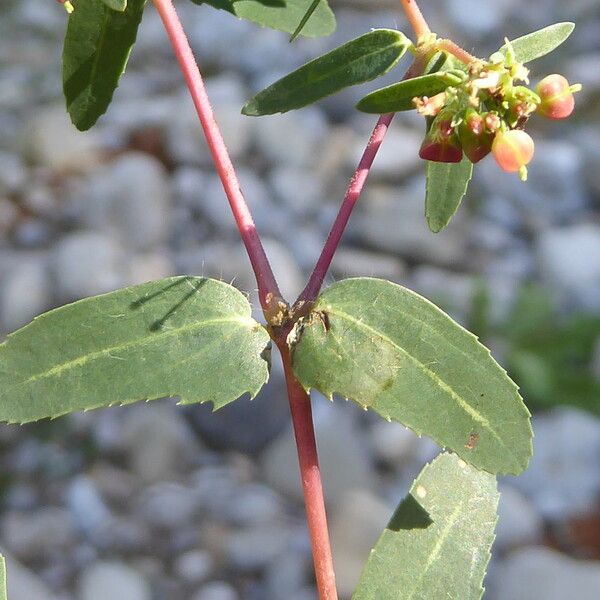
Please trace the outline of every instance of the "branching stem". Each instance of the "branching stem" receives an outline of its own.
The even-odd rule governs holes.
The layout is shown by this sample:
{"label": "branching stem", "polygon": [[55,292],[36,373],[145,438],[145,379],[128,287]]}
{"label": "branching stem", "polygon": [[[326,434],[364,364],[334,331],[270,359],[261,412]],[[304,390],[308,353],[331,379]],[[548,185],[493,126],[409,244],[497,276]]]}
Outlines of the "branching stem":
{"label": "branching stem", "polygon": [[443,50],[454,56],[459,60],[465,64],[468,65],[478,60],[476,57],[451,40],[447,39],[443,39],[438,41],[436,45],[439,50]]}
{"label": "branching stem", "polygon": [[153,0],[169,37],[195,106],[218,174],[220,178],[256,277],[261,305],[266,312],[273,309],[273,305],[281,300],[281,295],[266,254],[259,237],[250,211],[244,197],[228,152],[214,115],[201,74],[178,16],[171,0]]}
{"label": "branching stem", "polygon": [[401,0],[401,4],[407,18],[417,38],[417,42],[427,37],[432,33],[422,13],[415,0]]}

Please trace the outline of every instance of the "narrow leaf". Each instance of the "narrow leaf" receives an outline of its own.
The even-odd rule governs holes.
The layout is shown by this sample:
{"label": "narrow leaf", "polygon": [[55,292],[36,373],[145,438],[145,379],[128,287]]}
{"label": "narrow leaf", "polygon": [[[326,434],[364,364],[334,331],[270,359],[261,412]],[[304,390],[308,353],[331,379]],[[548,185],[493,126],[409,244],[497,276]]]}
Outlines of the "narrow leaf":
{"label": "narrow leaf", "polygon": [[127,5],[127,0],[102,0],[103,3],[108,7],[113,10],[122,12],[126,9]]}
{"label": "narrow leaf", "polygon": [[318,7],[321,0],[314,0],[310,6],[300,22],[298,26],[291,36],[290,38],[290,42],[293,42],[300,34],[308,21]]}
{"label": "narrow leaf", "polygon": [[447,87],[458,84],[464,79],[459,74],[452,71],[445,71],[426,75],[402,81],[377,90],[369,94],[360,100],[356,106],[357,109],[367,113],[380,114],[410,110],[415,108],[413,101],[414,97],[433,96],[444,91]]}
{"label": "narrow leaf", "polygon": [[369,81],[384,74],[395,65],[410,45],[410,41],[400,31],[380,29],[369,32],[308,63],[274,83],[248,101],[242,110],[243,114],[257,116],[285,112],[305,106],[348,87]]}
{"label": "narrow leaf", "polygon": [[530,415],[518,393],[517,387],[474,336],[452,320],[432,303],[403,287],[378,279],[358,278],[345,280],[331,286],[318,298],[310,315],[301,322],[290,336],[295,374],[305,389],[315,388],[330,398],[335,393],[355,401],[366,409],[370,408],[388,420],[399,421],[419,434],[429,435],[439,444],[452,450],[474,466],[496,473],[519,473],[527,466],[531,453]]}
{"label": "narrow leaf", "polygon": [[254,396],[268,378],[268,365],[263,355],[270,341],[265,329],[251,317],[251,308],[245,296],[231,286],[215,280],[191,277],[175,277],[140,285],[80,301],[46,313],[13,334],[0,347],[0,421],[24,423],[47,417],[56,417],[70,412],[169,396],[179,396],[183,404],[211,401],[216,409],[247,393]]}
{"label": "narrow leaf", "polygon": [[122,12],[112,10],[101,0],[76,0],[74,12],[70,16],[63,49],[63,89],[67,105],[67,109],[75,126],[81,130],[86,130],[93,126],[99,117],[106,112],[122,74],[125,70],[128,59],[136,38],[146,0],[129,0],[126,9]]}
{"label": "narrow leaf", "polygon": [[490,474],[474,469],[452,454],[441,454],[423,470],[412,486],[409,494],[402,502],[370,555],[352,600],[429,600],[446,598],[460,600],[480,600],[484,591],[482,584],[490,557],[497,517],[496,511],[499,499],[495,478]]}
{"label": "narrow leaf", "polygon": [[4,557],[0,555],[0,600],[7,600],[6,576],[6,568],[5,561]]}
{"label": "narrow leaf", "polygon": [[425,209],[428,226],[432,232],[437,233],[446,227],[458,209],[462,200],[466,193],[473,171],[473,165],[465,156],[461,163],[441,163],[428,161],[426,169],[426,194]]}
{"label": "narrow leaf", "polygon": [[[551,52],[567,40],[575,28],[575,24],[570,22],[562,22],[547,27],[518,38],[511,42],[515,53],[516,60],[523,63],[527,63],[543,56]],[[500,48],[500,52],[507,53],[507,46],[505,45]]]}
{"label": "narrow leaf", "polygon": [[[248,20],[262,26],[292,34],[296,31],[298,25],[309,10],[314,0],[192,0],[196,5],[207,4],[217,9],[225,10],[242,19]],[[326,0],[320,0],[312,16],[303,27],[299,34],[308,37],[329,36],[336,28],[336,22],[335,17]]]}

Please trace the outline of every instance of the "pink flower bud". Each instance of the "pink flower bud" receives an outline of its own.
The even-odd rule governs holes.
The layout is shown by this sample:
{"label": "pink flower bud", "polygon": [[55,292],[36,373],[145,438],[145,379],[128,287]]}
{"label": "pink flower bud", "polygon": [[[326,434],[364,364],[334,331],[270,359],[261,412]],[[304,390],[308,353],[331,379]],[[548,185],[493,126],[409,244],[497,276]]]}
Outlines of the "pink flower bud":
{"label": "pink flower bud", "polygon": [[573,112],[575,105],[575,101],[573,91],[577,90],[578,86],[571,87],[566,78],[558,74],[553,74],[544,78],[537,86],[536,91],[542,101],[538,108],[539,113],[548,118],[557,120],[569,117]]}
{"label": "pink flower bud", "polygon": [[459,136],[461,145],[464,152],[472,163],[477,163],[490,153],[494,136],[485,130],[485,118],[472,109],[468,109],[464,119],[459,127]]}
{"label": "pink flower bud", "polygon": [[492,147],[492,153],[499,166],[506,172],[523,172],[523,168],[532,161],[534,153],[534,143],[532,138],[525,132],[521,130],[510,130],[505,132],[500,131],[496,133]]}

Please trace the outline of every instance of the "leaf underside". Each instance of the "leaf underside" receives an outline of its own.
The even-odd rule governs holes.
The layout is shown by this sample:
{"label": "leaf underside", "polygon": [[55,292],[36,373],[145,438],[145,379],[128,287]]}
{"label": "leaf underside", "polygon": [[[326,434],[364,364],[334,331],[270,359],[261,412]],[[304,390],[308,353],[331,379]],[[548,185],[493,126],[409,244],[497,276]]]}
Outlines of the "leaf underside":
{"label": "leaf underside", "polygon": [[334,393],[353,400],[366,409],[370,408],[385,418],[403,423],[419,434],[428,435],[439,444],[452,450],[469,463],[493,473],[519,473],[527,466],[532,450],[530,415],[518,393],[517,387],[476,338],[430,302],[407,289],[383,280],[367,278],[343,280],[330,287],[318,298],[310,315],[301,322],[290,336],[295,374],[305,389],[315,388],[331,399]]}
{"label": "leaf underside", "polygon": [[446,227],[458,209],[462,200],[465,195],[473,173],[473,165],[465,155],[461,163],[443,163],[427,161],[426,172],[426,191],[425,210],[427,223],[432,232],[437,233]]}
{"label": "leaf underside", "polygon": [[409,40],[399,31],[385,29],[378,29],[363,35],[308,63],[274,83],[253,97],[242,109],[243,115],[256,116],[286,112],[303,107],[348,87],[369,81],[384,74],[392,68],[406,51],[410,44]]}
{"label": "leaf underside", "polygon": [[448,71],[429,74],[398,82],[370,93],[360,100],[356,107],[360,111],[373,114],[381,114],[411,110],[415,108],[413,100],[416,97],[428,96],[430,97],[442,92],[449,86],[458,84],[462,80]]}
{"label": "leaf underside", "polygon": [[129,0],[126,9],[122,12],[111,9],[101,0],[76,0],[74,12],[70,15],[63,50],[63,89],[69,114],[74,125],[80,130],[86,130],[93,126],[101,115],[105,113],[112,99],[114,92],[125,69],[131,50],[134,45],[146,0]]}
{"label": "leaf underside", "polygon": [[318,7],[321,1],[322,0],[313,0],[313,1],[302,18],[300,22],[295,30],[292,34],[290,38],[290,42],[292,42],[300,35],[306,24]]}
{"label": "leaf underside", "polygon": [[121,12],[125,10],[127,6],[127,0],[102,0],[103,3],[108,7],[113,10],[119,11]]}
{"label": "leaf underside", "polygon": [[247,393],[254,397],[269,377],[265,353],[269,345],[269,337],[265,329],[251,317],[251,307],[244,295],[231,286],[215,280],[192,277],[173,277],[124,289],[73,303],[46,313],[13,334],[0,347],[0,421],[24,423],[47,417],[57,417],[71,412],[170,396],[178,396],[183,404],[210,401],[217,409]]}
{"label": "leaf underside", "polygon": [[[191,0],[197,5],[208,4],[214,8],[224,10],[242,19],[248,20],[262,26],[292,34],[297,30],[299,24],[311,6],[313,0]],[[326,0],[321,0],[315,10],[302,29],[299,35],[307,37],[317,37],[330,35],[336,29],[336,22],[335,17]]]}
{"label": "leaf underside", "polygon": [[[532,61],[546,55],[554,50],[568,39],[575,28],[575,24],[570,22],[564,22],[555,24],[516,39],[511,42],[517,61],[525,63]],[[506,54],[507,48],[505,44],[500,51]]]}
{"label": "leaf underside", "polygon": [[477,470],[451,454],[441,454],[423,470],[412,486],[408,496],[402,501],[370,556],[352,600],[436,600],[444,598],[459,600],[479,600],[483,594],[483,583],[493,541],[499,496],[494,476]]}
{"label": "leaf underside", "polygon": [[4,557],[0,555],[0,600],[7,600],[6,579],[6,568],[5,561]]}

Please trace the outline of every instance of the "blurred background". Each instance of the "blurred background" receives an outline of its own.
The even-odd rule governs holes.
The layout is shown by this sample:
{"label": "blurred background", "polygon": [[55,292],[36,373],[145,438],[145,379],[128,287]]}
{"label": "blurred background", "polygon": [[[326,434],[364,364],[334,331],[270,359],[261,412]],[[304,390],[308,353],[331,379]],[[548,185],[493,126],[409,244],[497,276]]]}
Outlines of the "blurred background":
{"label": "blurred background", "polygon": [[[488,600],[594,600],[600,591],[600,154],[598,112],[600,88],[600,6],[596,0],[446,0],[422,3],[434,29],[484,56],[501,46],[504,36],[515,37],[562,19],[577,21],[576,34],[557,52],[533,64],[533,81],[555,71],[584,84],[575,118],[561,124],[532,119],[537,152],[527,184],[501,173],[490,158],[479,165],[469,195],[449,228],[437,236],[427,232],[423,215],[424,175],[417,151],[424,127],[415,115],[399,115],[392,126],[331,273],[332,280],[355,275],[383,276],[423,293],[481,336],[520,385],[534,415],[535,457],[524,476],[501,479],[502,497],[494,556],[486,584]],[[87,413],[22,427],[0,426],[0,547],[8,557],[10,600],[315,600],[310,556],[294,448],[280,370],[276,359],[270,384],[252,404],[244,399],[211,416],[209,406],[178,408],[169,400]],[[60,55],[67,14],[53,0],[1,0],[0,15],[0,328],[3,336],[45,310],[85,296],[173,274],[201,274],[221,278],[256,296],[251,272],[165,35],[152,6],[148,6],[128,71],[108,113],[90,133],[78,134],[66,116],[61,97]],[[355,101],[374,86],[351,90],[304,110],[259,120],[240,116],[240,107],[251,94],[308,59],[374,27],[408,28],[394,2],[336,1],[338,30],[331,38],[288,43],[286,35],[261,29],[210,8],[176,2],[208,80],[209,93],[283,291],[291,299],[299,292],[323,242],[345,187],[376,119],[353,111]],[[340,594],[349,599],[366,557],[413,477],[438,450],[434,444],[347,403],[315,397],[315,411]],[[385,81],[399,79],[405,61]]]}

